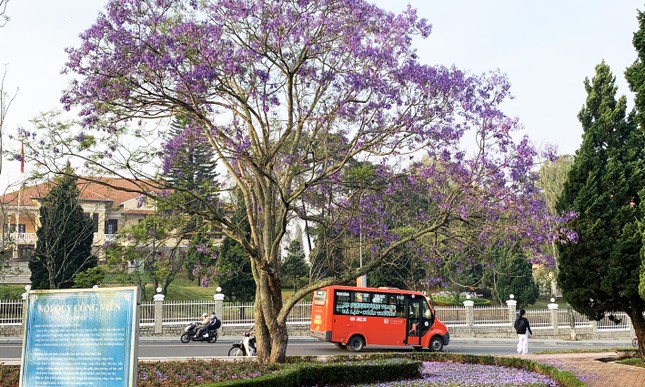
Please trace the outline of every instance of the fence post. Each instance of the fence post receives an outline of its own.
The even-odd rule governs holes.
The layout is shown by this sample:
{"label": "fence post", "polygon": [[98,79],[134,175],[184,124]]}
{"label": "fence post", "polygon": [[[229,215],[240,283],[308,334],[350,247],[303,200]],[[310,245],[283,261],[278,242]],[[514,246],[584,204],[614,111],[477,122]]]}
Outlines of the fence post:
{"label": "fence post", "polygon": [[558,310],[559,305],[555,303],[555,298],[550,298],[551,303],[547,305],[547,307],[550,311],[551,323],[551,325],[553,329],[553,334],[554,338],[558,338],[559,336],[559,331]]}
{"label": "fence post", "polygon": [[222,326],[219,328],[222,329],[222,335],[223,333],[223,301],[225,296],[222,292],[221,294],[222,289],[218,286],[216,289],[216,292],[213,297],[215,305],[215,312],[217,317],[222,321]]}
{"label": "fence post", "polygon": [[467,294],[467,300],[462,302],[465,308],[466,320],[466,322],[468,334],[469,336],[473,336],[474,319],[474,301],[470,300],[471,296]]}
{"label": "fence post", "polygon": [[24,335],[25,330],[26,326],[26,315],[28,307],[28,295],[31,288],[31,285],[25,285],[25,293],[21,293],[23,294],[21,296],[23,301],[22,320],[21,329],[20,334]]}
{"label": "fence post", "polygon": [[593,320],[591,322],[592,339],[597,339],[598,337],[598,322]]}
{"label": "fence post", "polygon": [[513,325],[516,318],[516,308],[517,302],[518,301],[514,300],[514,295],[510,293],[509,297],[510,299],[506,301],[506,302],[508,309],[508,316],[510,324],[510,331],[511,333],[515,333],[513,329]]}
{"label": "fence post", "polygon": [[163,328],[162,324],[163,320],[163,305],[165,297],[162,292],[162,288],[158,287],[156,290],[158,293],[153,296],[154,304],[154,334],[163,334]]}

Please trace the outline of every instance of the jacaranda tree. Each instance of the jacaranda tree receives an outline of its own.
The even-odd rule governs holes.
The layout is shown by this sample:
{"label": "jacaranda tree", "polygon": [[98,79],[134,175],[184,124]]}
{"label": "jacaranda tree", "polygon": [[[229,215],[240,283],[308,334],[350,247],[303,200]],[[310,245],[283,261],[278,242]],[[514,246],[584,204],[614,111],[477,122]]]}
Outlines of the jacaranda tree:
{"label": "jacaranda tree", "polygon": [[[67,108],[80,112],[82,128],[52,122],[31,141],[33,155],[44,167],[56,159],[81,158],[86,166],[104,173],[154,180],[171,148],[158,147],[160,121],[179,115],[187,118],[187,126],[201,132],[227,174],[222,177],[222,189],[235,185],[244,199],[246,223],[232,222],[232,209],[211,208],[200,216],[221,226],[223,234],[237,241],[249,257],[256,285],[255,317],[260,361],[284,361],[288,339],[286,319],[295,302],[320,286],[351,281],[381,265],[396,248],[459,223],[479,226],[481,241],[502,228],[505,235],[530,248],[536,235],[544,239],[543,206],[536,193],[532,171],[535,152],[525,137],[515,141],[512,135],[519,122],[504,115],[498,107],[509,95],[509,81],[499,73],[474,76],[455,68],[422,64],[412,46],[413,37],[429,37],[432,27],[411,8],[399,14],[389,13],[363,0],[112,0],[91,28],[81,34],[81,45],[68,49],[69,59],[64,72],[75,78],[61,100]],[[322,234],[345,239],[360,236],[366,253],[362,267],[350,267],[300,288],[289,300],[282,301],[280,270],[282,241],[291,220],[297,217]],[[369,160],[378,179],[388,182],[366,189],[347,188],[342,177],[346,164]],[[431,199],[426,206],[408,212],[407,228],[396,223],[398,205],[388,198],[410,189]],[[467,151],[461,148],[464,143],[478,145]],[[181,189],[169,183],[159,188]],[[242,224],[251,229],[245,234]]]}

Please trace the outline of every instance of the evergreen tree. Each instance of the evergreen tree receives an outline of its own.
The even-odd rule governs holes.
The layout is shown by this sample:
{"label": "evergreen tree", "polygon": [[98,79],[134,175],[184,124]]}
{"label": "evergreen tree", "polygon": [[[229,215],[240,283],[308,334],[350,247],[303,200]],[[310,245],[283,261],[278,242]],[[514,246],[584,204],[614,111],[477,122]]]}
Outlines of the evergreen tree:
{"label": "evergreen tree", "polygon": [[201,130],[193,128],[190,122],[185,117],[180,115],[174,118],[166,138],[165,149],[171,156],[164,160],[164,175],[167,181],[172,183],[173,187],[184,189],[189,191],[198,189],[206,193],[215,191],[213,186],[217,176],[215,159],[212,148]]}
{"label": "evergreen tree", "polygon": [[401,276],[401,267],[393,263],[391,264],[383,265],[371,272],[368,276],[368,283],[370,287],[390,287],[403,289],[407,289],[409,288],[405,281],[405,278]]}
{"label": "evergreen tree", "polygon": [[313,240],[313,246],[309,254],[310,266],[310,272],[309,277],[311,282],[325,278],[329,278],[337,276],[344,269],[345,252],[340,242],[340,238],[336,235],[334,230],[329,230],[322,227],[308,227],[309,235]]}
{"label": "evergreen tree", "polygon": [[521,307],[534,304],[537,300],[539,295],[539,289],[533,277],[532,267],[531,263],[521,249],[514,247],[502,246],[491,248],[489,253],[491,265],[486,275],[493,295],[501,305],[503,300],[508,300],[512,293],[518,302],[518,306]]}
{"label": "evergreen tree", "polygon": [[299,284],[304,282],[303,279],[309,272],[309,267],[305,259],[305,255],[301,240],[302,239],[297,237],[290,242],[287,248],[287,255],[284,260],[281,269],[283,281],[283,286],[291,287],[295,290],[299,289]]}
{"label": "evergreen tree", "polygon": [[428,290],[428,282],[427,273],[425,269],[426,264],[423,261],[423,255],[416,249],[412,249],[405,246],[396,249],[392,254],[392,261],[377,268],[368,274],[367,284],[372,287],[392,287],[402,289],[409,289],[423,291]]}
{"label": "evergreen tree", "polygon": [[[626,70],[625,76],[630,88],[635,94],[635,98],[634,115],[638,124],[641,133],[645,133],[645,13],[639,11],[637,17],[639,24],[639,30],[633,36],[632,43],[637,52],[638,56],[637,60]],[[638,231],[641,237],[645,240],[645,222],[642,221],[642,215],[645,211],[645,203],[637,199],[645,196],[645,188],[641,188],[638,197],[629,203],[637,206],[636,211],[641,220]],[[641,357],[645,358],[645,323],[639,317],[636,321],[632,318],[636,334],[639,342]],[[641,247],[641,259],[639,285],[639,294],[641,299],[645,299],[645,243]],[[640,313],[638,317],[642,316]]]}
{"label": "evergreen tree", "polygon": [[[256,293],[256,287],[250,260],[247,253],[239,242],[227,236],[222,243],[219,256],[215,266],[216,270],[215,278],[219,286],[223,289],[223,293],[227,295],[235,302],[249,302],[254,301]],[[236,192],[235,197],[237,201],[236,211],[232,218],[233,222],[238,223],[246,231],[247,235],[251,232],[244,214],[246,210],[241,195]]]}
{"label": "evergreen tree", "polygon": [[216,162],[213,154],[213,150],[202,132],[194,128],[184,115],[180,115],[175,117],[166,137],[165,150],[171,155],[165,160],[164,169],[164,176],[167,183],[174,189],[169,201],[172,205],[164,204],[162,209],[167,210],[177,209],[191,218],[180,231],[182,236],[190,240],[185,263],[189,278],[196,280],[198,284],[206,285],[211,274],[217,252],[213,242],[215,234],[222,228],[219,224],[211,225],[207,224],[202,214],[217,207],[217,181]]}
{"label": "evergreen tree", "polygon": [[582,145],[577,152],[562,193],[557,203],[557,209],[562,212],[575,211],[579,216],[570,223],[570,228],[578,233],[578,243],[560,245],[558,281],[566,301],[576,310],[595,320],[601,319],[607,313],[622,311],[630,316],[641,343],[645,342],[645,321],[643,317],[645,302],[638,293],[641,239],[638,229],[640,216],[638,192],[642,189],[645,178],[645,140],[641,131],[625,117],[627,99],[623,96],[616,101],[615,79],[607,65],[603,62],[597,66],[594,78],[590,82],[587,78],[584,84],[588,94],[586,102],[578,116],[584,130]]}
{"label": "evergreen tree", "polygon": [[639,30],[633,36],[632,42],[638,56],[637,60],[629,67],[625,70],[625,77],[630,87],[631,91],[635,93],[635,112],[636,120],[641,130],[645,129],[645,13],[638,11],[637,18],[639,25]]}
{"label": "evergreen tree", "polygon": [[248,259],[248,255],[239,243],[228,237],[223,240],[218,261],[216,267],[216,279],[219,286],[223,289],[223,293],[227,295],[233,302],[254,302],[256,290],[250,262]]}
{"label": "evergreen tree", "polygon": [[28,263],[31,271],[31,281],[33,289],[50,289],[69,288],[73,286],[75,276],[83,271],[97,266],[97,258],[92,255],[93,227],[93,219],[83,211],[79,201],[79,190],[76,183],[77,178],[69,166],[63,175],[53,180],[55,185],[41,203],[40,214],[41,227],[37,231],[38,242],[36,246],[33,260]]}

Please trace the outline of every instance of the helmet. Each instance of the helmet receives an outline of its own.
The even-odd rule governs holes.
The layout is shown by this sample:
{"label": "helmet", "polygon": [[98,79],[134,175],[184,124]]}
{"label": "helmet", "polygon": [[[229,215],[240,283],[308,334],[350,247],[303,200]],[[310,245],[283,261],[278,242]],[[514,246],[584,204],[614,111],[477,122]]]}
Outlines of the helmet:
{"label": "helmet", "polygon": [[209,315],[207,313],[203,313],[202,316],[202,317],[206,317]]}

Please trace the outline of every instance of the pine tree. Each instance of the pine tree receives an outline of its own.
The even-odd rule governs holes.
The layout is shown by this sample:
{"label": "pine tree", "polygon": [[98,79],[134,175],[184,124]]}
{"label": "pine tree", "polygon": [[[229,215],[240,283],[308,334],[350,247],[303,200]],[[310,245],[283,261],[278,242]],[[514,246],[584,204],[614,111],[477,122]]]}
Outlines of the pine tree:
{"label": "pine tree", "polygon": [[309,273],[309,267],[305,259],[305,255],[301,240],[302,239],[297,237],[290,242],[287,248],[287,255],[284,259],[281,269],[281,272],[283,280],[283,285],[290,286],[295,290],[299,289],[299,285],[305,281],[301,280]]}
{"label": "pine tree", "polygon": [[[169,202],[174,204],[161,210],[167,210],[179,208],[181,212],[190,216],[196,214],[205,213],[211,208],[217,208],[217,196],[212,193],[216,191],[217,180],[216,164],[212,148],[200,130],[196,130],[185,117],[180,115],[173,120],[166,138],[165,149],[173,156],[166,159],[164,178],[174,190]],[[219,232],[221,228],[220,224],[207,225],[202,216],[195,216],[185,224],[181,233],[190,240],[190,246],[186,254],[186,267],[189,277],[195,279],[200,284],[207,283],[208,276],[214,263],[212,258],[217,255],[213,244],[214,234]]]}
{"label": "pine tree", "polygon": [[625,70],[625,77],[630,87],[631,91],[635,93],[635,114],[637,123],[641,129],[645,129],[645,13],[638,11],[637,19],[639,23],[639,30],[633,36],[632,43],[638,55],[637,60],[629,67]]}
{"label": "pine tree", "polygon": [[68,165],[64,175],[53,180],[55,185],[43,200],[40,209],[40,220],[41,226],[37,231],[38,242],[36,246],[33,259],[30,264],[32,289],[50,289],[69,288],[74,285],[74,279],[76,275],[86,270],[97,266],[97,258],[92,255],[93,227],[93,219],[83,211],[79,201],[79,191],[76,184],[77,178]]}
{"label": "pine tree", "polygon": [[172,154],[172,158],[166,160],[164,176],[174,187],[189,190],[199,189],[207,193],[206,188],[212,189],[217,176],[215,159],[213,154],[213,150],[201,131],[191,127],[191,123],[184,116],[177,116],[172,122],[166,138],[165,149]]}
{"label": "pine tree", "polygon": [[566,301],[576,310],[595,320],[601,319],[606,314],[618,311],[626,312],[632,320],[638,337],[645,340],[645,321],[643,317],[645,302],[638,294],[638,276],[642,243],[638,228],[640,216],[638,192],[642,189],[645,178],[645,140],[641,131],[632,123],[626,119],[626,100],[624,96],[616,100],[615,79],[607,65],[603,62],[596,67],[595,77],[590,81],[585,79],[585,88],[588,94],[586,102],[578,116],[584,130],[582,145],[577,152],[562,193],[557,203],[557,209],[562,212],[575,211],[579,216],[571,222],[570,227],[579,234],[578,243],[559,245],[559,268],[558,281]]}
{"label": "pine tree", "polygon": [[256,288],[248,255],[244,250],[239,243],[228,237],[223,240],[217,264],[216,279],[223,291],[233,302],[251,302],[255,300]]}
{"label": "pine tree", "polygon": [[486,274],[493,295],[500,303],[508,299],[512,293],[518,302],[518,306],[521,307],[534,304],[537,300],[539,295],[539,289],[533,277],[532,265],[522,250],[516,247],[508,246],[497,246],[490,249],[488,253],[490,260],[493,263]]}
{"label": "pine tree", "polygon": [[[631,89],[635,94],[634,116],[641,133],[645,133],[645,13],[639,11],[637,17],[639,24],[639,30],[633,36],[632,43],[637,52],[638,56],[637,60],[625,71],[625,77]],[[645,196],[645,188],[641,188],[638,197],[632,202],[638,215],[641,220],[639,229],[634,230],[636,238],[645,236],[645,222],[642,221],[642,215],[645,211],[645,204],[637,198]],[[632,319],[640,347],[641,357],[645,359],[645,323],[642,319],[638,318],[636,320]],[[645,244],[641,248],[641,257],[639,287],[639,294],[641,299],[645,299]],[[643,317],[640,313],[638,317]]]}
{"label": "pine tree", "polygon": [[[233,301],[240,302],[247,302],[254,301],[256,293],[256,287],[251,263],[248,257],[248,253],[244,250],[239,242],[227,236],[222,243],[219,256],[216,265],[216,279],[223,292],[229,296]],[[237,209],[232,219],[236,223],[240,224],[247,234],[250,234],[250,228],[245,215],[246,209],[241,196],[238,192],[235,196],[237,201],[236,207]]]}

